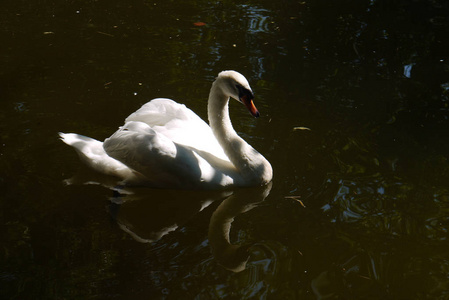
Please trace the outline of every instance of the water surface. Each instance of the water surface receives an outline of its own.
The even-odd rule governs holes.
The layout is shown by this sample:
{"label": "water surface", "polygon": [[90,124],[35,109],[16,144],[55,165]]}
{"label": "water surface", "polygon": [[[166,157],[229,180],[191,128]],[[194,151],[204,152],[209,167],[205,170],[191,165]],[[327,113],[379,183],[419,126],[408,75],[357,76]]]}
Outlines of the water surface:
{"label": "water surface", "polygon": [[[446,299],[449,291],[449,161],[449,66],[448,62],[449,8],[446,1],[266,1],[116,1],[6,1],[2,3],[0,64],[0,188],[0,294],[4,299],[325,299]],[[247,77],[255,93],[261,118],[255,120],[237,101],[229,105],[234,126],[245,139],[269,159],[274,169],[273,187],[219,192],[188,192],[136,189],[132,195],[122,196],[101,185],[64,184],[65,180],[79,173],[82,179],[101,180],[81,165],[74,151],[58,140],[58,131],[79,133],[102,140],[110,135],[129,114],[154,97],[168,97],[183,103],[206,119],[206,100],[211,83],[220,70],[235,69]],[[216,232],[230,224],[229,242],[244,250],[230,262],[219,250],[229,246]]]}

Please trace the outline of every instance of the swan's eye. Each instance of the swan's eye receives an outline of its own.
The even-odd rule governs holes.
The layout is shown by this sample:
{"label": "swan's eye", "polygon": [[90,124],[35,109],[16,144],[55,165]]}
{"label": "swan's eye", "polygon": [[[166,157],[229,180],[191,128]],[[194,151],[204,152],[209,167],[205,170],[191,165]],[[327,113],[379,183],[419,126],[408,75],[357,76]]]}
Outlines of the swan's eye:
{"label": "swan's eye", "polygon": [[236,85],[236,87],[239,93],[239,99],[242,99],[244,97],[248,98],[248,100],[250,100],[254,99],[254,95],[253,95],[252,91],[240,85]]}

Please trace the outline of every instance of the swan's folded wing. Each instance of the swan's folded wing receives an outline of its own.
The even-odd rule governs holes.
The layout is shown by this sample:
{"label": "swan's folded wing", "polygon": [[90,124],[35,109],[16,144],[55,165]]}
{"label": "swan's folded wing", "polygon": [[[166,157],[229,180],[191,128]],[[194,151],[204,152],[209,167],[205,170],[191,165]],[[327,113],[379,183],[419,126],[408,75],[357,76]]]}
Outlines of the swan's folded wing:
{"label": "swan's folded wing", "polygon": [[192,111],[184,105],[177,103],[171,99],[157,98],[145,104],[138,110],[130,115],[125,121],[127,123],[133,121],[137,121],[145,123],[158,133],[163,135],[170,140],[178,144],[180,144],[210,153],[223,160],[229,161],[222,148],[219,144],[212,132],[208,124]]}
{"label": "swan's folded wing", "polygon": [[136,111],[130,115],[126,118],[125,122],[134,121],[138,121],[143,122],[147,124],[151,127],[158,126],[164,126],[173,120],[180,120],[186,122],[195,122],[200,121],[204,123],[198,116],[184,105],[176,102],[170,99],[162,98],[157,98],[148,102]]}
{"label": "swan's folded wing", "polygon": [[103,146],[107,154],[146,176],[157,187],[161,187],[182,188],[188,186],[193,186],[201,181],[201,171],[196,156],[188,148],[178,145],[163,135],[158,133],[145,123],[132,121],[127,123],[105,141]]}
{"label": "swan's folded wing", "polygon": [[71,146],[76,150],[81,160],[87,165],[96,171],[107,175],[111,175],[130,180],[138,179],[139,175],[119,161],[114,159],[108,155],[103,148],[103,143],[94,139],[74,133],[59,133],[62,141]]}

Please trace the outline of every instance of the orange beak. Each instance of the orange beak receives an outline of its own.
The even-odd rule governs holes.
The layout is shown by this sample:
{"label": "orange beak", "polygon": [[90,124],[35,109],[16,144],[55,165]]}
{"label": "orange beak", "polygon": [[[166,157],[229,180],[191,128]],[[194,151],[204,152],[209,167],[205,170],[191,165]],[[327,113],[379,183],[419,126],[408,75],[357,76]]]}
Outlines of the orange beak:
{"label": "orange beak", "polygon": [[259,111],[258,111],[253,102],[247,95],[245,95],[240,98],[240,99],[242,102],[247,108],[254,117],[259,117],[260,115]]}

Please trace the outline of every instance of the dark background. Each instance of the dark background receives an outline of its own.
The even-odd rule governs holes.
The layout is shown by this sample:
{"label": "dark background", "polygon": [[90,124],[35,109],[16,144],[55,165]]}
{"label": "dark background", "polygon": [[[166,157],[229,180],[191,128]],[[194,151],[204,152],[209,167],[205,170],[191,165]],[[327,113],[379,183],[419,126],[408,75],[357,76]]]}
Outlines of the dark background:
{"label": "dark background", "polygon": [[[0,298],[8,299],[315,299],[326,296],[333,299],[447,299],[449,291],[449,190],[449,1],[379,1],[148,1],[2,0],[0,10]],[[195,210],[202,193],[138,190],[136,197],[119,205],[111,190],[97,185],[65,185],[63,181],[83,169],[74,151],[58,140],[57,132],[75,132],[103,140],[120,126],[126,116],[154,97],[168,97],[185,104],[205,119],[207,95],[215,75],[229,68],[246,75],[256,95],[255,102],[262,117],[253,119],[240,105],[231,102],[231,118],[240,135],[269,159],[275,171],[271,194],[253,210],[236,216],[231,229],[232,244],[255,243],[246,270],[236,274],[221,267],[211,253],[207,236],[209,220],[220,200],[199,212]],[[143,235],[150,235],[154,228],[176,223],[177,229],[152,243],[140,243],[122,228],[124,224]]]}

